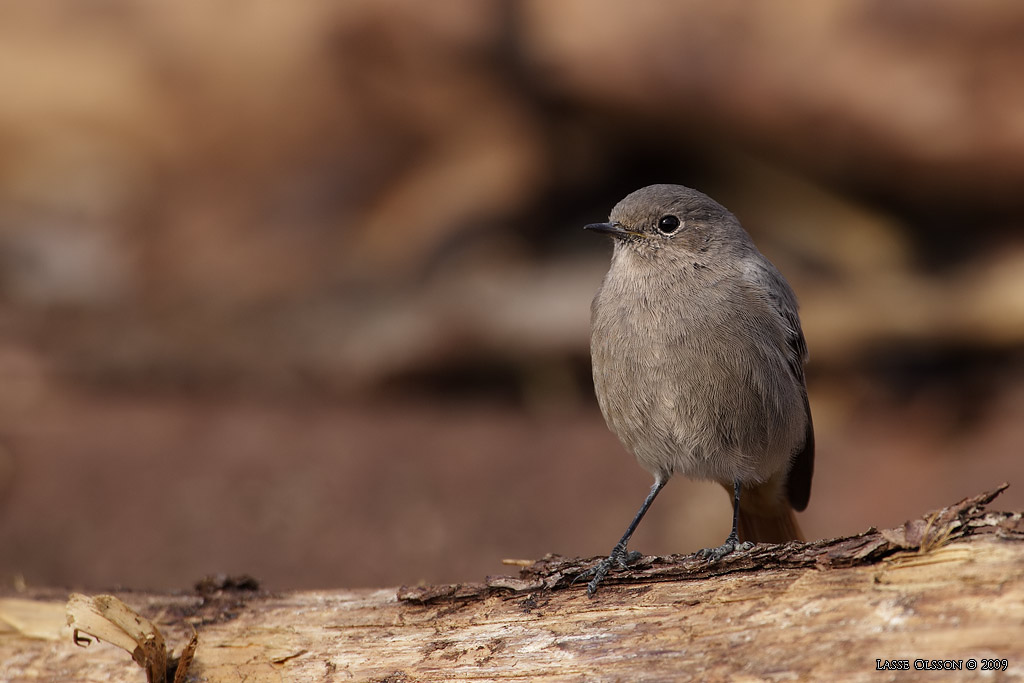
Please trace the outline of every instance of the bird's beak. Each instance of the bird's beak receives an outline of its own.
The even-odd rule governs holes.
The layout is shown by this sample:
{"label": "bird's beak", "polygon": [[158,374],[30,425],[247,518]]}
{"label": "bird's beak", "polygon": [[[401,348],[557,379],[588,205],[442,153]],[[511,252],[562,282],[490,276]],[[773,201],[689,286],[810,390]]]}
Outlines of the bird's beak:
{"label": "bird's beak", "polygon": [[621,238],[639,234],[625,229],[619,222],[608,222],[606,223],[595,223],[584,226],[584,229],[600,233],[608,234],[617,238]]}

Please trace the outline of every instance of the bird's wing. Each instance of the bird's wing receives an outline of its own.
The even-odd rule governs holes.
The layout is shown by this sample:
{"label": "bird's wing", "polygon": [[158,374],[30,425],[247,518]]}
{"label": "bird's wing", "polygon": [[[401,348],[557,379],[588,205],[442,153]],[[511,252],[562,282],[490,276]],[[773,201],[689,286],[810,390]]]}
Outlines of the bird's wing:
{"label": "bird's wing", "polygon": [[798,511],[804,510],[808,504],[813,475],[815,443],[812,418],[805,383],[804,367],[809,355],[797,310],[796,298],[788,284],[776,268],[759,254],[743,271],[761,291],[765,292],[774,310],[780,317],[786,331],[786,346],[783,350],[792,373],[803,389],[804,405],[806,413],[806,426],[804,443],[795,452],[786,482],[787,497],[791,506]]}

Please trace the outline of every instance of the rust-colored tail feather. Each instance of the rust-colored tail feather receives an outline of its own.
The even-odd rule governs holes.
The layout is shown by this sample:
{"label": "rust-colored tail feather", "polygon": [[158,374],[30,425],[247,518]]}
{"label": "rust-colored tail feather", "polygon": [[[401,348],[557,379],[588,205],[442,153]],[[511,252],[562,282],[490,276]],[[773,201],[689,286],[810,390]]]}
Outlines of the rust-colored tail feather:
{"label": "rust-colored tail feather", "polygon": [[783,543],[794,540],[803,541],[804,537],[795,517],[793,510],[784,503],[768,514],[743,509],[742,505],[739,513],[738,528],[740,540],[764,543]]}

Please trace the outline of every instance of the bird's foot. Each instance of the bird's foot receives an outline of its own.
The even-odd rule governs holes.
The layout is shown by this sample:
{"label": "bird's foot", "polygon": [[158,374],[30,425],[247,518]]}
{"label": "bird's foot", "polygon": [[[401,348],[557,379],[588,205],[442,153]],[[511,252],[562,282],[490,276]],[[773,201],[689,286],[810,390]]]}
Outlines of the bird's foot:
{"label": "bird's foot", "polygon": [[722,545],[716,548],[706,548],[697,552],[696,556],[711,563],[717,562],[734,551],[745,551],[753,548],[754,544],[750,542],[740,542],[737,535],[732,532]]}
{"label": "bird's foot", "polygon": [[635,562],[643,557],[642,553],[635,551],[627,551],[625,545],[617,544],[613,549],[608,557],[602,560],[593,567],[577,575],[571,583],[575,583],[582,579],[591,578],[587,588],[587,596],[593,596],[602,581],[613,567],[624,570],[628,568],[630,564]]}

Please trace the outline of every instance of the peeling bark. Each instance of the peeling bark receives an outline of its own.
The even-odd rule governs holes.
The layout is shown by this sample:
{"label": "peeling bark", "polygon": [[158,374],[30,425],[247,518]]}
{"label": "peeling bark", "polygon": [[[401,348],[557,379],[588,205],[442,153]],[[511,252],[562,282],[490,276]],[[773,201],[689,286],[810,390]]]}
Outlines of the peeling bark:
{"label": "peeling bark", "polygon": [[[928,680],[962,679],[974,660],[978,673],[992,659],[1012,679],[1024,678],[1024,542],[1022,514],[988,511],[986,507],[1005,486],[887,530],[869,530],[855,537],[781,546],[760,546],[713,566],[682,556],[644,558],[628,571],[613,573],[592,600],[570,579],[595,561],[549,556],[524,569],[519,577],[495,577],[478,584],[353,591],[309,592],[277,595],[205,585],[202,595],[121,594],[124,602],[160,626],[167,643],[181,647],[196,627],[200,639],[189,674],[207,681],[320,680],[399,681],[464,680],[593,680],[764,679],[878,679],[880,667],[906,660],[908,668],[962,666],[962,671],[928,671]],[[75,647],[50,593],[0,600],[0,680],[129,681],[142,675],[125,652],[103,644]]]}

